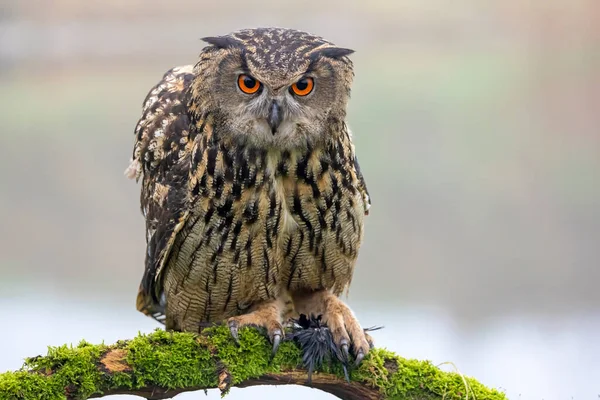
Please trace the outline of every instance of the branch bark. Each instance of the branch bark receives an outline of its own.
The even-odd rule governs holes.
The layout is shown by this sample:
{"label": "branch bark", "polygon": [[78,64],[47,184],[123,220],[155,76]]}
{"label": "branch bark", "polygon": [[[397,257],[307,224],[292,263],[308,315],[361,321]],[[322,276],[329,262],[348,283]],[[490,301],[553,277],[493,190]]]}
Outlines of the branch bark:
{"label": "branch bark", "polygon": [[[251,378],[236,385],[236,387],[243,388],[254,386],[267,385],[296,385],[312,387],[329,393],[341,399],[356,400],[378,400],[384,398],[377,388],[369,387],[356,382],[348,382],[334,375],[324,373],[313,375],[311,384],[308,384],[308,377],[306,371],[302,370],[294,371],[282,371],[278,373],[266,374],[256,378]],[[169,399],[181,393],[191,391],[203,390],[208,388],[199,386],[173,389],[168,389],[156,386],[150,386],[137,389],[119,388],[115,389],[111,389],[101,394],[93,394],[89,398],[98,398],[110,395],[136,395],[151,400]]]}
{"label": "branch bark", "polygon": [[0,399],[86,399],[118,394],[135,395],[154,400],[170,398],[182,392],[215,388],[226,394],[233,385],[241,388],[259,385],[299,385],[310,386],[332,394],[342,399],[450,399],[471,398],[497,400],[505,399],[504,394],[494,389],[489,389],[473,379],[451,372],[444,372],[427,361],[407,360],[383,349],[373,349],[357,369],[351,370],[349,383],[344,378],[342,366],[338,363],[326,365],[312,375],[312,383],[308,384],[308,373],[302,366],[301,351],[292,340],[282,343],[276,356],[272,359],[269,343],[259,331],[248,328],[240,330],[240,346],[235,344],[224,326],[206,329],[202,335],[158,331],[110,345],[93,345],[83,341],[77,346],[50,347],[47,355],[27,359],[22,369],[0,374]]}

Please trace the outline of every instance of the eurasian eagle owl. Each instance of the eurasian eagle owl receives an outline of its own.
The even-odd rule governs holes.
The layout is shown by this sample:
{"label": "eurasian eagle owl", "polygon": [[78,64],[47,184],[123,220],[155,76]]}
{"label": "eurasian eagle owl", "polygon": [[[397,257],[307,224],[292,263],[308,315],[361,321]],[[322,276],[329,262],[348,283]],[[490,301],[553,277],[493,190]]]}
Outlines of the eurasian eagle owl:
{"label": "eurasian eagle owl", "polygon": [[277,28],[246,29],[224,36],[208,38],[196,64],[171,69],[149,93],[143,105],[143,113],[135,130],[136,139],[128,177],[142,179],[141,208],[146,220],[147,250],[144,273],[137,299],[137,309],[166,324],[167,329],[197,332],[204,324],[226,320],[235,338],[239,326],[251,325],[265,326],[276,351],[282,335],[282,324],[291,314],[320,315],[333,334],[334,342],[347,354],[351,345],[359,362],[369,350],[368,338],[350,309],[338,297],[350,284],[363,233],[363,220],[371,203],[345,120],[353,73],[349,50],[304,32]]}

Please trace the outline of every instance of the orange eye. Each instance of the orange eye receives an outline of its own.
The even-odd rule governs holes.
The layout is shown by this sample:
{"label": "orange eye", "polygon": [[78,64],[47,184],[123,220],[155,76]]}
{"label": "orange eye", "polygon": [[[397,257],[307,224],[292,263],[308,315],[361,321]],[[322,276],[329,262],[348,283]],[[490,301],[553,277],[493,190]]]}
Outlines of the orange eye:
{"label": "orange eye", "polygon": [[314,82],[313,78],[309,78],[307,77],[301,79],[297,82],[292,85],[291,87],[291,91],[295,94],[299,96],[305,96],[312,92],[314,86]]}
{"label": "orange eye", "polygon": [[240,89],[243,92],[247,94],[253,94],[257,92],[261,87],[261,83],[255,79],[248,75],[241,74],[238,79],[238,85]]}

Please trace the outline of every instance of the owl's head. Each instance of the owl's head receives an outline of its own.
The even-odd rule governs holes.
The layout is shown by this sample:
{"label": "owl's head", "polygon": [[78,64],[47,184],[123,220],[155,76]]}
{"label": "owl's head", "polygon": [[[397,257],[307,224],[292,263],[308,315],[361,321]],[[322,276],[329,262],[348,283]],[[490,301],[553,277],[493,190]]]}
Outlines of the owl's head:
{"label": "owl's head", "polygon": [[239,31],[225,36],[203,38],[210,45],[204,48],[194,69],[195,77],[191,87],[191,108],[199,120],[210,114],[220,135],[268,147],[295,147],[326,140],[331,133],[331,121],[344,121],[353,75],[352,63],[347,56],[354,51],[338,47],[319,37],[300,31],[278,28],[260,28]]}

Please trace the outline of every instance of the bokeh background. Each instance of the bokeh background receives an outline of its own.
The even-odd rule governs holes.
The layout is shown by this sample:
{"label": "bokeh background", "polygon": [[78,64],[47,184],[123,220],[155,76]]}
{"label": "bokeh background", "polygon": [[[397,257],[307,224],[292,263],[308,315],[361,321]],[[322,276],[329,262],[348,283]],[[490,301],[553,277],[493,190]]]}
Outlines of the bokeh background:
{"label": "bokeh background", "polygon": [[[356,77],[349,113],[358,154],[374,202],[348,301],[365,326],[381,324],[387,327],[375,334],[376,343],[408,357],[454,362],[461,371],[506,392],[510,399],[597,399],[600,394],[600,132],[600,2],[596,0],[454,0],[400,0],[283,2],[112,0],[0,0],[0,301],[0,371],[19,368],[24,357],[44,353],[45,346],[85,340],[110,342],[153,330],[157,324],[135,311],[134,303],[145,251],[143,219],[139,211],[139,186],[123,177],[133,146],[133,131],[146,93],[171,66],[194,63],[203,44],[199,38],[254,26],[285,26],[310,31],[354,50]],[[325,394],[298,387],[235,389],[230,398],[328,398]],[[196,398],[197,393],[178,397]]]}

